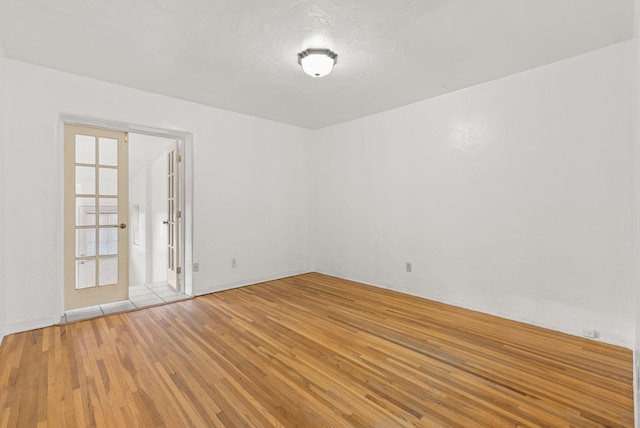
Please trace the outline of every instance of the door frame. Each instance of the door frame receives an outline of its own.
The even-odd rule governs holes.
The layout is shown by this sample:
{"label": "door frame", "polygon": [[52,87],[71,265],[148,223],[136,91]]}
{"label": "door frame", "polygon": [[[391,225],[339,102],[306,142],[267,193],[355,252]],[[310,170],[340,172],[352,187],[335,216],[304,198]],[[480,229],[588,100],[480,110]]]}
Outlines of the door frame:
{"label": "door frame", "polygon": [[178,148],[182,158],[180,171],[179,196],[179,202],[182,209],[182,221],[179,226],[180,230],[180,262],[182,269],[180,281],[182,285],[182,292],[188,295],[195,295],[193,280],[193,147],[194,138],[193,134],[185,131],[156,127],[69,114],[61,114],[57,124],[57,151],[58,187],[61,201],[57,216],[58,229],[57,238],[57,256],[58,278],[61,289],[59,304],[58,316],[62,316],[64,312],[65,282],[64,257],[64,173],[65,169],[64,158],[64,124],[71,124],[160,137],[178,140]]}

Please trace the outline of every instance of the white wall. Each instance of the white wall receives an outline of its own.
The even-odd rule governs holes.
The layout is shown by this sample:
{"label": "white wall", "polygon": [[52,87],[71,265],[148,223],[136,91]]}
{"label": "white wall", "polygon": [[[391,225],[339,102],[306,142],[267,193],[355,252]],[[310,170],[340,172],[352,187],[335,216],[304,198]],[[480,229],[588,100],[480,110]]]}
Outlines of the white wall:
{"label": "white wall", "polygon": [[135,133],[129,133],[129,161],[130,179],[129,190],[130,212],[133,213],[133,205],[137,204],[140,208],[140,245],[133,245],[130,233],[130,285],[137,285],[154,282],[167,281],[167,227],[161,223],[167,216],[166,196],[167,192],[167,163],[166,159],[168,146],[177,140]]}
{"label": "white wall", "polygon": [[[193,167],[194,207],[194,259],[200,263],[200,272],[193,275],[195,293],[200,294],[267,279],[309,271],[310,265],[307,142],[310,131],[295,127],[152,94],[6,59],[6,94],[2,98],[10,108],[5,109],[3,126],[5,141],[12,141],[5,148],[5,175],[20,185],[6,187],[4,193],[5,215],[4,244],[12,250],[4,254],[4,282],[14,286],[6,288],[5,301],[0,311],[6,316],[5,331],[10,333],[51,324],[59,320],[62,309],[61,259],[62,169],[59,119],[61,114],[75,115],[193,133]],[[238,267],[232,269],[229,262],[234,257],[238,257]]]}
{"label": "white wall", "polygon": [[[631,254],[632,204],[631,120],[632,44],[628,42],[426,101],[318,131],[314,138],[315,210],[315,264],[316,270],[578,335],[584,327],[599,330],[603,341],[632,347],[634,343],[634,315]],[[413,263],[413,273],[405,273],[405,262]]]}
{"label": "white wall", "polygon": [[154,160],[130,181],[130,206],[137,203],[140,207],[140,214],[141,240],[140,245],[131,245],[130,266],[130,285],[148,284],[167,280],[167,227],[161,223],[167,216],[166,197],[167,193],[166,170],[166,156],[164,152],[160,157]]}
{"label": "white wall", "polygon": [[150,238],[149,242],[151,255],[150,259],[151,263],[151,276],[147,278],[149,283],[163,282],[167,280],[168,258],[168,228],[162,222],[167,220],[168,215],[167,204],[168,185],[167,180],[167,157],[165,152],[149,166],[148,185],[147,187],[149,200],[149,208]]}
{"label": "white wall", "polygon": [[[129,225],[135,224],[133,218],[135,214],[133,208],[136,204],[139,208],[138,218],[139,236],[138,242],[134,244],[133,239],[133,227],[130,228],[129,239],[129,285],[132,286],[145,284],[146,280],[146,258],[147,236],[146,231],[147,191],[147,168],[143,167],[134,177],[130,177],[129,184],[129,214],[130,218]],[[130,147],[133,145],[130,140]]]}
{"label": "white wall", "polygon": [[640,428],[640,393],[638,381],[640,377],[640,80],[638,74],[640,71],[640,0],[635,0],[634,5],[634,32],[633,49],[634,69],[633,94],[634,98],[633,107],[633,121],[634,132],[633,136],[634,144],[634,187],[633,191],[634,211],[633,215],[634,227],[634,231],[633,235],[634,241],[633,262],[634,270],[635,312],[635,336],[634,359],[634,391],[635,417],[635,426]]}
{"label": "white wall", "polygon": [[[5,87],[6,83],[5,72],[5,64],[4,51],[0,42],[0,309],[5,308],[5,269],[4,265],[5,243],[5,231],[6,225],[4,219],[4,214],[5,174],[4,176],[6,158],[4,148],[5,142],[4,131],[6,104],[6,92]],[[5,334],[6,315],[4,309],[0,313],[0,345]]]}

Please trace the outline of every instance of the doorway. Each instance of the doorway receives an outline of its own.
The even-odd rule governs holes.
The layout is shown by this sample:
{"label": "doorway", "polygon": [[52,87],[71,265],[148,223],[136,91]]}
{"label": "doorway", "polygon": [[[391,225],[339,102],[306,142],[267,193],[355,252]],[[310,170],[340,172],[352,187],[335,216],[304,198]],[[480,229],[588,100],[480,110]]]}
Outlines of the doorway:
{"label": "doorway", "polygon": [[[74,157],[65,161],[65,311],[73,310],[74,317],[62,316],[68,321],[87,318],[174,301],[190,297],[185,291],[191,291],[190,271],[183,272],[182,267],[185,255],[190,258],[190,248],[182,248],[185,216],[180,209],[184,200],[182,178],[185,174],[180,151],[185,149],[185,139],[155,136],[134,132],[117,132],[104,129],[64,124],[65,155]],[[116,255],[119,295],[99,296],[70,304],[66,298],[78,290],[92,287],[77,287],[87,282],[86,277],[92,275],[96,278],[94,288],[98,290],[114,283],[101,279],[100,273],[89,272],[81,266],[81,274],[77,273],[79,264],[103,265],[103,276],[109,271],[103,258],[112,264]],[[117,146],[117,162],[105,163],[105,148],[113,139],[123,146]],[[84,137],[92,137],[92,144],[95,160],[88,159],[87,154],[78,150]],[[95,186],[94,193],[88,193],[84,181],[79,184],[85,187],[78,194],[78,180],[82,173],[85,180],[93,172]],[[99,183],[103,175],[117,178],[118,191],[114,192]],[[79,253],[81,235],[90,237],[83,239],[83,254]],[[72,253],[74,266],[67,260]],[[85,312],[91,316],[78,315],[77,311]],[[89,249],[97,248],[95,256]],[[89,208],[94,200],[94,212]]]}
{"label": "doorway", "polygon": [[184,280],[182,282],[180,221],[182,214],[180,207],[180,181],[182,162],[179,150],[179,143],[176,139],[131,133],[129,138],[130,169],[129,180],[129,202],[131,211],[130,262],[129,280],[130,286],[130,299],[135,303],[154,302],[159,303],[158,298],[176,299],[185,294]]}

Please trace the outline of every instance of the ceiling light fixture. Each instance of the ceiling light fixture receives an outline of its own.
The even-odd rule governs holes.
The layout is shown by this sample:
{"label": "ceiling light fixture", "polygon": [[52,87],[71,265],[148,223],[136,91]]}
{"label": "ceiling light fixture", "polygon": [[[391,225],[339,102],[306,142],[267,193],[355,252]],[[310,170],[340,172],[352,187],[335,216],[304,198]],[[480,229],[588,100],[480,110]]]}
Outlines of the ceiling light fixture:
{"label": "ceiling light fixture", "polygon": [[302,67],[305,73],[313,77],[321,77],[330,73],[337,62],[337,54],[328,49],[306,49],[298,54],[298,62]]}

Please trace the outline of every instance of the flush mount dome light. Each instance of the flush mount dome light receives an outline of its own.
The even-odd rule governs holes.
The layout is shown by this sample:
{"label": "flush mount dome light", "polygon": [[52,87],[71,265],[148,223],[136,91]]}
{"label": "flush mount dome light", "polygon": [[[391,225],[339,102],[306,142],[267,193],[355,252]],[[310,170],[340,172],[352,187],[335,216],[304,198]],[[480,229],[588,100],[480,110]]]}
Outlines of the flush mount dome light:
{"label": "flush mount dome light", "polygon": [[333,67],[337,62],[337,54],[328,49],[306,49],[298,54],[298,62],[302,67],[305,73],[313,77],[321,77],[330,73]]}

